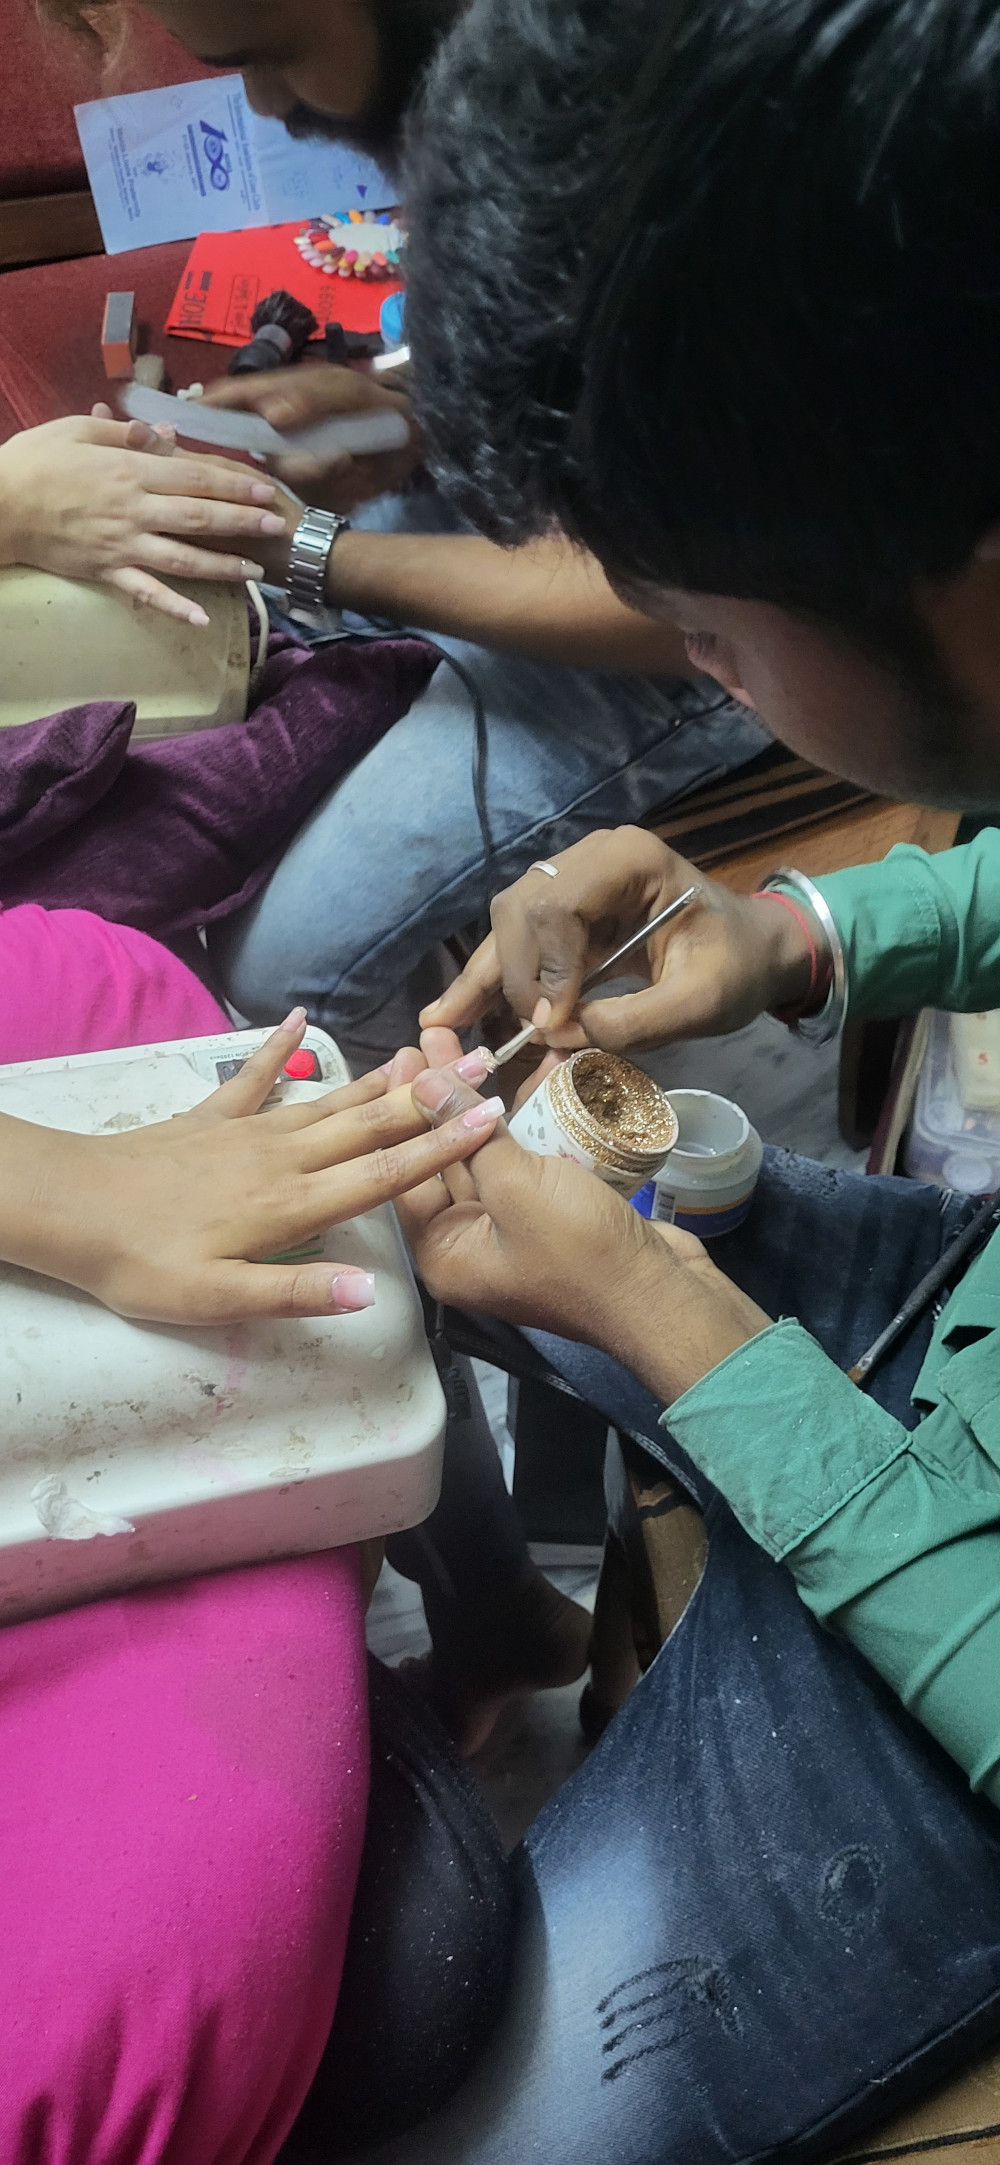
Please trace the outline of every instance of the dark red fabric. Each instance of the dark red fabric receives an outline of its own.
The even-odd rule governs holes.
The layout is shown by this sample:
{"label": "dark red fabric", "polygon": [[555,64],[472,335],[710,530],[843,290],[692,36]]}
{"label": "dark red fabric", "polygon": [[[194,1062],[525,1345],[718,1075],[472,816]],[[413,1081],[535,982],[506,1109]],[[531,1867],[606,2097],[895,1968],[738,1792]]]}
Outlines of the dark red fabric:
{"label": "dark red fabric", "polygon": [[105,95],[203,78],[207,73],[152,17],[138,9],[130,20],[128,37],[113,69],[102,74],[100,57],[73,35],[40,24],[32,0],[2,0],[2,58],[0,62],[0,199],[86,188],[87,180],[73,115],[73,104]]}
{"label": "dark red fabric", "polygon": [[141,343],[165,356],[172,388],[223,374],[231,357],[229,349],[188,339],[163,339],[162,327],[192,246],[185,241],[109,257],[98,255],[0,274],[0,442],[18,430],[71,413],[86,413],[97,400],[107,400],[115,411],[115,385],[106,380],[101,353],[100,337],[106,294],[111,290],[134,290]]}
{"label": "dark red fabric", "polygon": [[0,793],[14,747],[30,730],[36,759],[47,731],[51,742],[106,745],[105,790],[80,816],[39,847],[16,848],[17,822],[12,816],[10,847],[0,803],[0,904],[35,902],[50,908],[86,908],[117,923],[167,937],[226,915],[259,890],[288,841],[325,791],[404,714],[429,681],[439,656],[419,638],[388,637],[378,640],[350,639],[316,650],[282,638],[275,640],[253,711],[246,722],[128,749],[133,707],[90,706],[3,733],[0,739]]}

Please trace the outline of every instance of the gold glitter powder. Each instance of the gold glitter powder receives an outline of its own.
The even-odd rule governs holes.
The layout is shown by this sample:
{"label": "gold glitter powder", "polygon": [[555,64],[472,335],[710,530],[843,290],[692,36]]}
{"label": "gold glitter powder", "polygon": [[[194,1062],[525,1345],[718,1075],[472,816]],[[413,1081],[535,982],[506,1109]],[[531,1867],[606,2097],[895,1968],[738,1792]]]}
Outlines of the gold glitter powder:
{"label": "gold glitter powder", "polygon": [[654,1157],[662,1161],[677,1139],[677,1121],[668,1099],[651,1077],[618,1056],[595,1049],[580,1051],[554,1071],[548,1080],[554,1109],[575,1139],[586,1144],[600,1159],[644,1160]]}

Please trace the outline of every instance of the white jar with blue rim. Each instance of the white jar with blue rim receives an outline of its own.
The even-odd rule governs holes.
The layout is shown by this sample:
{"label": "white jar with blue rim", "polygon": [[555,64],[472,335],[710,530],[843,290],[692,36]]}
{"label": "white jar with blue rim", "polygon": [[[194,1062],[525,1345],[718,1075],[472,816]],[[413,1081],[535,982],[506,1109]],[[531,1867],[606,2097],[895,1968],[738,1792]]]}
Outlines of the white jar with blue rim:
{"label": "white jar with blue rim", "polygon": [[691,1231],[706,1241],[736,1229],[748,1213],[760,1170],[763,1146],[759,1135],[739,1105],[708,1091],[693,1089],[670,1090],[670,1101],[678,1121],[678,1139],[662,1172],[654,1179],[646,1215]]}

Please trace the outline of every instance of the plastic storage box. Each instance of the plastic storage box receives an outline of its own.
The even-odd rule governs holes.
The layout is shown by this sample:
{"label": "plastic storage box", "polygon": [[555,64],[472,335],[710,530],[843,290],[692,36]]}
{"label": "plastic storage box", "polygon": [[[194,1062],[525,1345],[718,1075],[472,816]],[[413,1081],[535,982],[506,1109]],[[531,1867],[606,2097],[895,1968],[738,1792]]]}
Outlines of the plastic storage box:
{"label": "plastic storage box", "polygon": [[[918,1082],[910,1130],[903,1153],[906,1171],[916,1178],[971,1195],[986,1194],[1000,1186],[1000,1106],[992,1111],[987,1105],[964,1103],[961,1077],[975,1073],[977,1029],[986,1050],[992,1017],[955,1016],[936,1010],[929,1018],[928,1040]],[[969,1096],[987,1096],[986,1091],[967,1088]]]}
{"label": "plastic storage box", "polygon": [[[321,1252],[376,1272],[376,1305],[356,1315],[243,1324],[202,1330],[128,1322],[76,1289],[0,1264],[0,1622],[59,1608],[114,1590],[238,1563],[321,1549],[403,1529],[423,1520],[437,1500],[445,1409],[403,1243],[393,1212],[387,1206],[331,1230]],[[262,1042],[267,1032],[253,1032],[0,1068],[0,1111],[54,1127],[95,1134],[164,1119],[199,1102]],[[282,1097],[313,1097],[350,1078],[340,1053],[322,1032],[306,1035],[318,1079],[282,1083]]]}

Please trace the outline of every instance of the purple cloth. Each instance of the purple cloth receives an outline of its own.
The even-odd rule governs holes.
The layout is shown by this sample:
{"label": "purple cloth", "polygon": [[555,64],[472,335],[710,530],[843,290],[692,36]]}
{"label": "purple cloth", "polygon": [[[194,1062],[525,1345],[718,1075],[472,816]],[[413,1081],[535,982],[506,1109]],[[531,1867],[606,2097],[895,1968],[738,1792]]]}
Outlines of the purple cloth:
{"label": "purple cloth", "polygon": [[122,714],[133,714],[115,701],[72,710],[6,730],[0,739],[0,871],[83,817],[102,799],[119,772],[125,756],[131,719],[123,727]]}
{"label": "purple cloth", "polygon": [[402,717],[429,681],[439,656],[419,638],[349,639],[315,650],[279,634],[274,640],[248,721],[131,748],[132,704],[97,703],[3,732],[0,738],[0,904],[35,902],[51,908],[82,908],[166,938],[230,914],[259,891],[290,838],[325,791]]}

